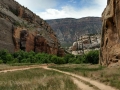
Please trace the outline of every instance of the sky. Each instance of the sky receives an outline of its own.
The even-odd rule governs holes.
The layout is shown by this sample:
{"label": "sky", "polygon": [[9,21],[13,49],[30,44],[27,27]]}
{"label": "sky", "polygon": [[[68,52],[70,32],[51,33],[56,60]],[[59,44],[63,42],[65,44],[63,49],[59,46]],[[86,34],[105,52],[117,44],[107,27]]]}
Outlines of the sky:
{"label": "sky", "polygon": [[107,2],[107,0],[15,0],[18,2],[22,5],[28,8],[32,11],[38,15],[42,18],[46,20],[48,19],[52,19],[67,18],[80,18],[89,16],[100,17],[101,17],[101,15],[103,11],[106,6]]}

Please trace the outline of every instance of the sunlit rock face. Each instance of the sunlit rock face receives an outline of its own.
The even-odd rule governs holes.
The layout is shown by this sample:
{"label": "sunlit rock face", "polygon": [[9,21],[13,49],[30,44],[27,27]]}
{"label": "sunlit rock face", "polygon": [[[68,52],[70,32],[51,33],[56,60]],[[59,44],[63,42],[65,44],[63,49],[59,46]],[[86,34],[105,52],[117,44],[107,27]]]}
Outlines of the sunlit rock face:
{"label": "sunlit rock face", "polygon": [[100,46],[100,38],[101,40],[100,34],[96,35],[84,35],[78,38],[79,39],[75,42],[73,44],[71,47],[69,47],[68,51],[71,52],[73,53],[71,54],[77,55],[81,55],[87,53],[92,50],[99,50]]}
{"label": "sunlit rock face", "polygon": [[109,66],[114,65],[120,65],[120,1],[118,0],[108,0],[107,3],[107,5],[105,9],[102,14],[102,37],[101,41],[100,56],[100,64]]}
{"label": "sunlit rock face", "polygon": [[5,49],[9,50],[10,52],[14,52],[20,50],[20,49],[26,51],[44,52],[45,53],[57,55],[64,55],[63,49],[60,48],[60,44],[55,34],[50,26],[42,19],[31,11],[25,7],[21,6],[19,3],[14,0],[0,0],[0,50]]}

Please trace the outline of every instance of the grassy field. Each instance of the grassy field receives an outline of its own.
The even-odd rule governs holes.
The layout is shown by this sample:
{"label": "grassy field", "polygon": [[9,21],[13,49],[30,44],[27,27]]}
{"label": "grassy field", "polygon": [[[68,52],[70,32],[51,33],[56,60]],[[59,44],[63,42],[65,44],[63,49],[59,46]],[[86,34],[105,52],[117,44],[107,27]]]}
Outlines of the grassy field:
{"label": "grassy field", "polygon": [[12,66],[12,65],[0,64],[0,71],[3,70],[13,69],[18,68],[27,67],[29,65],[23,65],[19,66],[19,65]]}
{"label": "grassy field", "polygon": [[117,68],[113,67],[103,67],[99,65],[82,64],[67,64],[65,65],[59,65],[51,66],[51,68],[55,68],[61,70],[74,73],[79,75],[83,75],[82,76],[91,78],[95,80],[97,80],[106,84],[107,85],[109,85],[117,88],[120,89],[120,67],[115,67]]}
{"label": "grassy field", "polygon": [[31,66],[31,67],[37,65],[43,65],[41,64],[35,64],[23,63],[16,63],[14,64],[0,64],[0,71],[4,70],[15,69],[23,68]]}
{"label": "grassy field", "polygon": [[[77,88],[77,87],[70,78],[71,77],[66,76],[63,74],[53,71],[48,71],[43,69],[39,69],[35,68],[37,69],[33,69],[21,71],[17,71],[4,73],[0,73],[0,90],[81,90]],[[8,67],[12,67],[13,66],[9,66],[5,65]],[[1,64],[0,67],[2,67]],[[3,68],[5,68],[4,65]]]}

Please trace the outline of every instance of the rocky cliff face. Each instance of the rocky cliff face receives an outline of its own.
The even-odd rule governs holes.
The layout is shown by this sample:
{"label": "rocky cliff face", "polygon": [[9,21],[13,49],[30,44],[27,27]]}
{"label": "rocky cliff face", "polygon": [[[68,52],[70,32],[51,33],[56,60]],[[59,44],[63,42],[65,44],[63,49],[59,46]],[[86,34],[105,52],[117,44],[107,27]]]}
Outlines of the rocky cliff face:
{"label": "rocky cliff face", "polygon": [[70,46],[67,50],[68,52],[73,54],[76,55],[82,55],[88,53],[90,51],[95,50],[99,50],[100,46],[101,37],[100,36],[102,35],[98,34],[100,35],[84,35],[78,38],[76,42],[74,42],[72,46]]}
{"label": "rocky cliff face", "polygon": [[30,50],[37,52],[43,52],[51,54],[60,55],[64,55],[64,49],[63,51],[60,47],[60,44],[56,36],[50,26],[45,21],[28,9],[20,5],[20,4],[13,0],[0,0],[0,50],[3,49],[7,49],[11,52],[17,51],[21,49],[25,51],[32,51]]}
{"label": "rocky cliff face", "polygon": [[102,25],[101,18],[99,17],[86,17],[78,19],[70,18],[61,19],[47,20],[47,21],[53,29],[54,30],[62,45],[64,46],[68,44],[71,44],[71,46],[73,42],[77,40],[75,39],[79,37],[82,35],[89,33],[89,34],[93,34],[100,33],[101,31]]}
{"label": "rocky cliff face", "polygon": [[101,42],[100,57],[100,64],[105,65],[112,65],[116,64],[120,65],[120,12],[119,14],[120,10],[120,4],[119,0],[108,0],[107,3],[107,5],[102,15],[102,23],[103,21],[102,30],[102,38]]}

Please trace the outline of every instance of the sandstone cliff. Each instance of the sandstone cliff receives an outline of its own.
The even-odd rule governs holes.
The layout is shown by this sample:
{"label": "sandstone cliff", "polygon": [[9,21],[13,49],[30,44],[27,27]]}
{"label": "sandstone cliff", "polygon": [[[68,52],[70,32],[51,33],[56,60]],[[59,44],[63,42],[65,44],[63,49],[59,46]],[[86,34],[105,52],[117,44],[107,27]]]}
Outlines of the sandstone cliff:
{"label": "sandstone cliff", "polygon": [[68,50],[68,52],[73,54],[76,55],[82,55],[87,53],[92,50],[99,50],[100,46],[100,42],[101,38],[100,36],[102,35],[99,34],[97,35],[84,35],[78,38],[76,42],[74,42],[72,46],[68,48],[67,52]]}
{"label": "sandstone cliff", "polygon": [[61,43],[62,46],[69,45],[76,41],[76,35],[79,36],[89,33],[89,34],[93,34],[100,33],[101,31],[102,25],[101,18],[99,17],[85,17],[83,18],[78,19],[70,18],[59,19],[47,20],[47,21],[51,27],[52,27],[58,38]]}
{"label": "sandstone cliff", "polygon": [[107,3],[107,5],[102,15],[102,23],[103,21],[102,30],[102,37],[101,42],[100,57],[100,64],[105,65],[111,65],[115,64],[120,65],[120,12],[119,14],[120,10],[120,1],[118,0],[108,0]]}
{"label": "sandstone cliff", "polygon": [[32,51],[30,50],[37,52],[43,52],[51,54],[60,55],[60,56],[64,55],[64,50],[60,48],[60,44],[58,40],[51,27],[42,19],[38,16],[36,15],[31,11],[25,7],[21,6],[20,4],[13,0],[0,0],[0,50],[3,49],[7,49],[11,52],[17,51],[21,49],[25,51]]}

